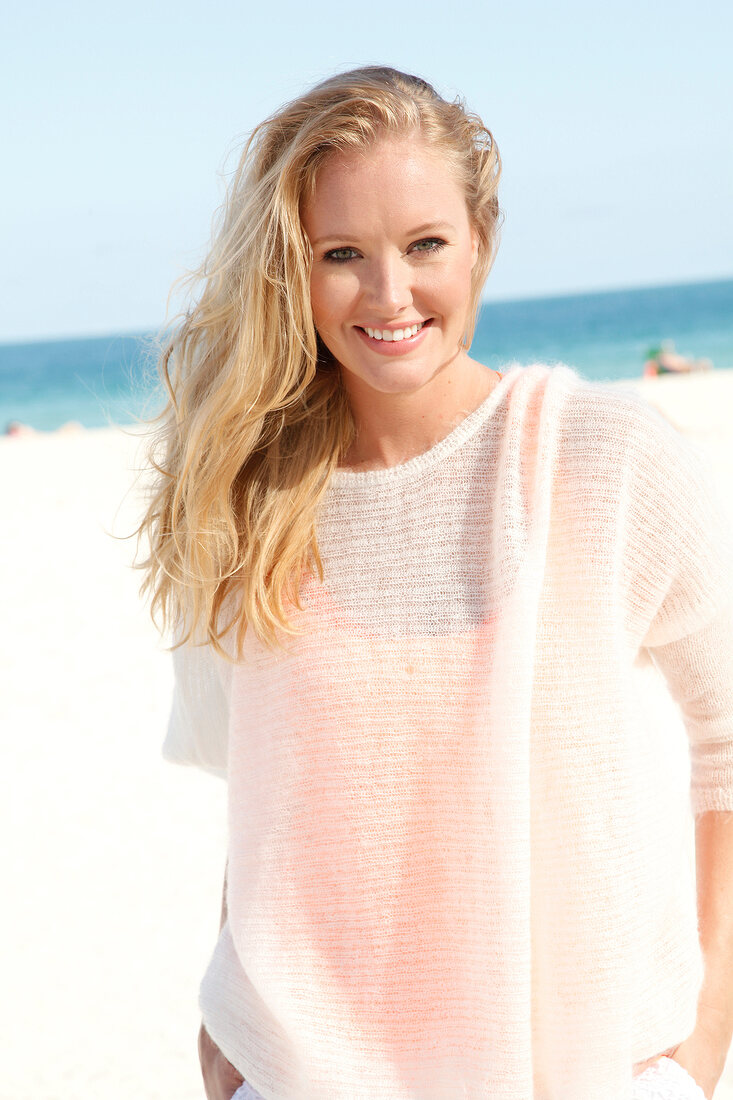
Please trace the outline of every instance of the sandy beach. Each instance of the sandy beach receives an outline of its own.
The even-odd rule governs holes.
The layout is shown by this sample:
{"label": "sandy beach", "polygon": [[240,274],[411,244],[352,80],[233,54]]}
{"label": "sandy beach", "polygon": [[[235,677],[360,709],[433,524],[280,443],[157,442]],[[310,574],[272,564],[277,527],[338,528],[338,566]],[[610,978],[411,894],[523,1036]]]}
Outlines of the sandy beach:
{"label": "sandy beach", "polygon": [[[138,595],[140,574],[129,569],[135,541],[121,539],[135,528],[142,506],[134,475],[141,458],[139,435],[133,429],[99,429],[0,440],[0,473],[5,501],[5,535],[0,544],[3,618],[0,700],[4,763],[2,777],[4,898],[0,918],[4,955],[0,1100],[202,1100],[196,1048],[198,983],[217,935],[225,850],[225,784],[209,775],[165,763],[161,756],[172,684],[171,661]],[[682,432],[710,453],[721,498],[729,499],[733,471],[733,370],[715,370],[696,375],[618,382],[660,409]],[[733,1100],[733,1055],[715,1098]]]}

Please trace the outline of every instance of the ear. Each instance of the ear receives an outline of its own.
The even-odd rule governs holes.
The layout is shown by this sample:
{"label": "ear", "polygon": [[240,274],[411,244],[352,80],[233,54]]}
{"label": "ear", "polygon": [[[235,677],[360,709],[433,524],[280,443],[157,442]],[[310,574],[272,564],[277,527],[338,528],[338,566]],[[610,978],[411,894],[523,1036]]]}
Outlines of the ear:
{"label": "ear", "polygon": [[473,269],[477,262],[479,255],[479,237],[476,230],[473,226],[471,229],[471,249],[472,259],[471,268]]}

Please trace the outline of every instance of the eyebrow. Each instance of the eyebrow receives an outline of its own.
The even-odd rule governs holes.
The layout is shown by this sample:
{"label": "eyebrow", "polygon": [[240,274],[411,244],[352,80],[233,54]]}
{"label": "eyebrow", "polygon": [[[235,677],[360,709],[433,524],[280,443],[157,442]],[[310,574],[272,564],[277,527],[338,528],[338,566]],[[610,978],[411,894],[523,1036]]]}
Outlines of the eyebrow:
{"label": "eyebrow", "polygon": [[[431,232],[448,230],[456,232],[455,227],[449,223],[437,221],[425,223],[408,231],[406,236],[411,237],[415,237],[427,232]],[[342,234],[331,234],[318,238],[312,242],[313,246],[317,246],[329,241],[353,240],[358,239],[347,232]]]}

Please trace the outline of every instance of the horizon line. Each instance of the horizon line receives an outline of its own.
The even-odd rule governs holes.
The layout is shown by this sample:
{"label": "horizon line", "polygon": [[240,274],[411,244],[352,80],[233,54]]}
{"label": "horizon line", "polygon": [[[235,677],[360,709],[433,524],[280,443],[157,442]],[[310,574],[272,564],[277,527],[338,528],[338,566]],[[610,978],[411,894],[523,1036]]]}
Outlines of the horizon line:
{"label": "horizon line", "polygon": [[[509,295],[505,297],[501,295],[495,297],[483,296],[479,306],[505,305],[588,297],[597,297],[639,291],[649,291],[720,284],[733,281],[733,274],[721,277],[708,277],[690,280],[659,283],[649,283],[557,292],[543,292],[522,296]],[[0,347],[23,346],[33,344],[72,342],[98,339],[104,340],[140,338],[149,338],[164,328],[160,325],[127,329],[116,329],[27,337],[0,338]]]}

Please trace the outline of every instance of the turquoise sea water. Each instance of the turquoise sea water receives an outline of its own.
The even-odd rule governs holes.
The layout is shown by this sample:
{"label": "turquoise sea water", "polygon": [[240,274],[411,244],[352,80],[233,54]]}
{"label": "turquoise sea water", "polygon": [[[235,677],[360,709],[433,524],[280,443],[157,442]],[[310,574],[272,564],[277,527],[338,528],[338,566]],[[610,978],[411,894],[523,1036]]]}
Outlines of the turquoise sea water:
{"label": "turquoise sea water", "polygon": [[[589,379],[604,380],[640,377],[648,348],[670,338],[680,353],[711,360],[716,368],[733,369],[733,280],[714,282],[485,304],[482,309],[471,351],[472,356],[496,370],[510,362],[565,362]],[[113,423],[126,424],[156,411],[164,402],[157,380],[149,333],[120,336],[0,345],[0,432],[14,419],[40,430],[52,430],[73,419],[90,428]]]}

